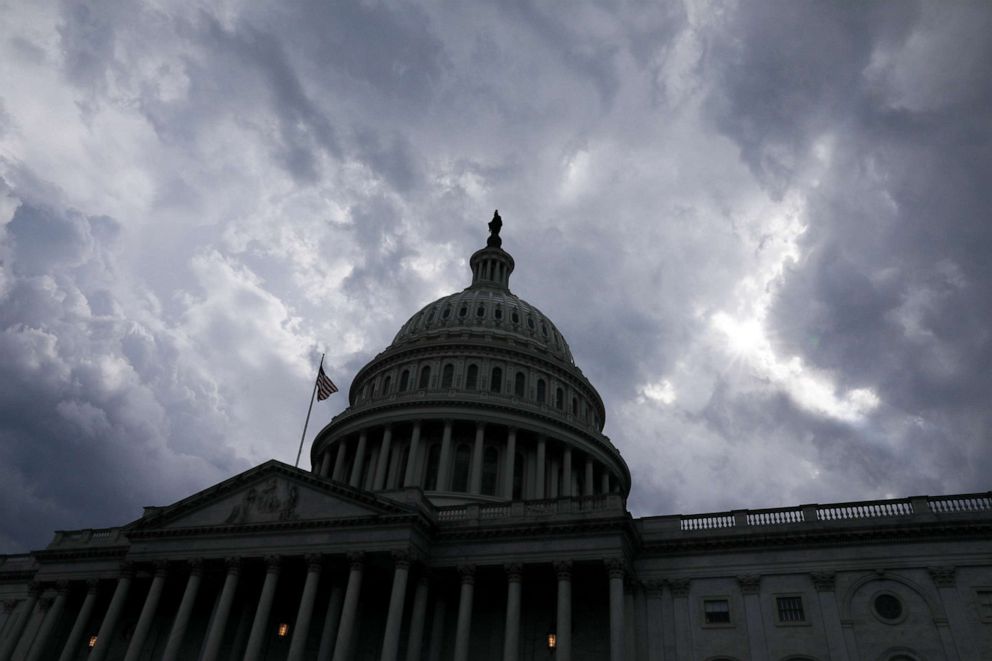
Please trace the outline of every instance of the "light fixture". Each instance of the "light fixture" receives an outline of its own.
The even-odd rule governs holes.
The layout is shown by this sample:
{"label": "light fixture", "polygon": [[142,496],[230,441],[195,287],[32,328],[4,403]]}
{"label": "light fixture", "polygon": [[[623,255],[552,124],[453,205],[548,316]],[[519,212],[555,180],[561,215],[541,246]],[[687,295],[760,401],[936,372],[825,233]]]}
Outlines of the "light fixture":
{"label": "light fixture", "polygon": [[548,649],[555,649],[557,642],[557,638],[555,633],[549,633],[547,636],[547,645]]}
{"label": "light fixture", "polygon": [[91,635],[88,642],[88,647],[90,648],[94,648],[97,642],[97,635]]}
{"label": "light fixture", "polygon": [[280,623],[277,630],[277,635],[280,637],[286,637],[288,633],[289,627],[288,623]]}

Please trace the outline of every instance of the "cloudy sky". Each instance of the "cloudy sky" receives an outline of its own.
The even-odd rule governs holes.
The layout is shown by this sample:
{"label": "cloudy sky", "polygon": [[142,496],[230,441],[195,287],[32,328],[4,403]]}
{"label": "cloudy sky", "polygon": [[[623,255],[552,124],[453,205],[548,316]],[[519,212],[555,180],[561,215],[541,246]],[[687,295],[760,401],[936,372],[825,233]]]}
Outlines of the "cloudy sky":
{"label": "cloudy sky", "polygon": [[[293,463],[318,357],[342,388],[422,304],[468,285],[467,257],[481,245],[494,207],[504,216],[504,246],[517,260],[511,288],[553,318],[608,406],[607,432],[633,469],[630,509],[641,515],[989,490],[992,482],[992,10],[987,3],[619,2],[187,2],[30,2],[0,1],[0,553],[42,547],[55,529],[117,525],[138,517],[141,506],[167,504],[272,457]],[[346,404],[340,394],[316,409],[308,438]]]}

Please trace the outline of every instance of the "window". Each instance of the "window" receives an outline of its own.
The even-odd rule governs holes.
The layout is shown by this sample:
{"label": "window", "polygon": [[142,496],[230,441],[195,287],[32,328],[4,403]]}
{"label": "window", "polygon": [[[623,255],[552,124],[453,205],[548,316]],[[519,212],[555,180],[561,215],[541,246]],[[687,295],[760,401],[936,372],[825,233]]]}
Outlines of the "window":
{"label": "window", "polygon": [[875,596],[872,601],[872,605],[874,612],[879,619],[886,623],[894,624],[902,620],[904,612],[902,601],[892,593],[884,592]]}
{"label": "window", "polygon": [[421,370],[420,374],[420,378],[418,384],[418,389],[426,389],[429,387],[430,377],[430,373],[431,371],[430,366],[424,366]]}
{"label": "window", "polygon": [[527,321],[528,327],[533,331],[535,327],[535,323],[532,317],[528,316]]}
{"label": "window", "polygon": [[482,482],[481,486],[482,494],[486,495],[496,496],[496,491],[498,468],[498,450],[491,446],[486,448],[483,457]]}
{"label": "window", "polygon": [[577,398],[573,397],[572,399],[572,403],[571,407],[572,411],[572,415],[578,416],[578,402]]}
{"label": "window", "polygon": [[406,391],[409,386],[409,376],[410,374],[408,369],[404,369],[400,375],[399,388],[400,392]]}
{"label": "window", "polygon": [[511,313],[511,320],[513,324],[519,324],[520,320],[519,314],[517,310],[513,309]]}
{"label": "window", "polygon": [[440,444],[434,444],[429,448],[427,459],[427,467],[425,481],[425,490],[436,490],[440,456]]}
{"label": "window", "polygon": [[496,306],[494,310],[494,317],[497,321],[502,319],[502,311],[501,307],[497,306]]}
{"label": "window", "polygon": [[442,315],[442,319],[448,319],[450,316],[451,311],[450,306],[446,306],[443,311]]}
{"label": "window", "polygon": [[730,624],[731,620],[730,613],[729,600],[725,599],[706,599],[703,603],[704,620],[706,624]]}
{"label": "window", "polygon": [[523,496],[523,479],[524,459],[522,453],[516,452],[514,458],[513,485],[512,484],[513,498],[515,500],[520,500]]}
{"label": "window", "polygon": [[451,491],[462,492],[468,491],[469,467],[471,454],[471,450],[467,444],[460,444],[456,449],[454,462],[454,466]]}
{"label": "window", "polygon": [[473,364],[468,367],[466,378],[466,390],[473,390],[477,388],[478,384],[478,366]]}
{"label": "window", "polygon": [[805,622],[806,620],[801,596],[784,596],[776,598],[777,614],[779,623],[796,623]]}
{"label": "window", "polygon": [[523,372],[518,371],[515,376],[514,390],[514,394],[518,397],[522,398],[525,394],[525,380],[526,378]]}
{"label": "window", "polygon": [[537,384],[537,396],[536,398],[538,403],[544,403],[546,399],[546,384],[544,379],[538,379]]}
{"label": "window", "polygon": [[979,617],[983,622],[992,622],[992,589],[980,589],[976,591],[976,599]]}
{"label": "window", "polygon": [[389,394],[391,383],[391,376],[387,375],[384,379],[383,384],[382,394],[385,395]]}
{"label": "window", "polygon": [[562,410],[564,406],[564,394],[562,388],[557,388],[556,391],[555,406],[560,410]]}
{"label": "window", "polygon": [[428,325],[434,321],[436,316],[436,309],[432,308],[429,313],[427,319],[427,323]]}
{"label": "window", "polygon": [[397,468],[395,480],[395,488],[402,488],[404,485],[406,471],[409,460],[410,446],[406,445],[402,449],[399,462]]}
{"label": "window", "polygon": [[468,312],[468,308],[467,304],[463,304],[460,308],[458,314],[459,317],[462,318],[466,317]]}
{"label": "window", "polygon": [[477,317],[481,318],[485,316],[485,309],[484,305],[480,304],[477,308],[476,315]]}
{"label": "window", "polygon": [[499,367],[494,367],[491,373],[490,390],[494,393],[501,393],[502,377],[502,369]]}
{"label": "window", "polygon": [[452,364],[448,364],[444,366],[442,373],[442,379],[441,388],[446,389],[451,388],[453,380],[453,376],[454,368]]}

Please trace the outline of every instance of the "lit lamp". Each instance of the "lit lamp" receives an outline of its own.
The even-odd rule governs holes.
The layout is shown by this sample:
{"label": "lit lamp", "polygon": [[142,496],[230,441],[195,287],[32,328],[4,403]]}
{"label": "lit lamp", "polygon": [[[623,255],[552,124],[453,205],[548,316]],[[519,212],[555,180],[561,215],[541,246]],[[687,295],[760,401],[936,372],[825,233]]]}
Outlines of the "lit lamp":
{"label": "lit lamp", "polygon": [[91,635],[88,642],[88,647],[90,648],[94,648],[96,644],[98,639],[97,635]]}
{"label": "lit lamp", "polygon": [[557,642],[557,638],[555,633],[547,633],[547,646],[549,650],[555,650]]}
{"label": "lit lamp", "polygon": [[280,637],[286,637],[289,629],[289,625],[285,623],[280,623],[277,630],[277,635]]}

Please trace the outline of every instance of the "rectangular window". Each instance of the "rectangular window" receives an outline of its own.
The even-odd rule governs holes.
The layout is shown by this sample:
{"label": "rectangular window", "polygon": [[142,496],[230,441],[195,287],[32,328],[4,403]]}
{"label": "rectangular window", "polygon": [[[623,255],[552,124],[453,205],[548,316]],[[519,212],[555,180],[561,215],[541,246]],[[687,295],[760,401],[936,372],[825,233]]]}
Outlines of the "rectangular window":
{"label": "rectangular window", "polygon": [[992,621],[992,590],[988,589],[981,589],[976,591],[978,609],[980,620],[988,622]]}
{"label": "rectangular window", "polygon": [[705,624],[729,624],[731,620],[729,602],[727,599],[705,599],[703,605]]}
{"label": "rectangular window", "polygon": [[778,617],[780,622],[787,623],[805,622],[805,615],[801,596],[776,597]]}

